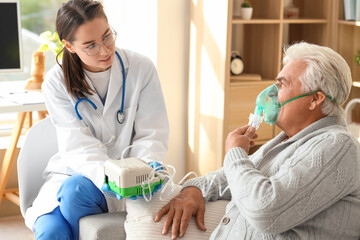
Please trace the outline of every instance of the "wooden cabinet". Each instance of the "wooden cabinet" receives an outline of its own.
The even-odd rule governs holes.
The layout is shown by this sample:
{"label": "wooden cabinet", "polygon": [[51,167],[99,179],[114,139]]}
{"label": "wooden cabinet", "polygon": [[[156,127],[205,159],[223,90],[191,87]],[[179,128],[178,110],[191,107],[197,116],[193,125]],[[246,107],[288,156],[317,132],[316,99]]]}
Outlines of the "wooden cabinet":
{"label": "wooden cabinet", "polygon": [[[225,140],[228,133],[236,128],[247,124],[249,114],[255,110],[255,98],[262,90],[273,83],[282,66],[282,51],[285,46],[302,40],[313,43],[328,46],[332,44],[331,38],[334,34],[332,28],[334,0],[294,0],[293,2],[299,9],[299,19],[285,19],[283,15],[287,0],[250,0],[253,7],[253,15],[251,20],[244,20],[239,17],[233,17],[234,4],[240,4],[243,0],[216,1],[202,0],[191,0],[190,31],[190,55],[188,113],[188,132],[187,171],[195,171],[201,176],[222,166]],[[239,51],[244,63],[244,70],[243,75],[233,77],[230,73],[230,65],[231,51]],[[259,138],[256,144],[262,144],[275,136],[280,131],[264,122],[258,130]],[[251,80],[251,74],[261,75],[261,81]],[[340,31],[350,31],[345,29],[348,25]]]}
{"label": "wooden cabinet", "polygon": [[[353,85],[349,99],[358,98],[360,95],[360,66],[357,65],[355,61],[355,57],[360,49],[360,21],[345,21],[344,12],[344,0],[334,0],[334,18],[333,47],[338,53],[342,55],[350,67],[352,74]],[[353,116],[353,119],[359,122],[360,120],[360,109],[357,105],[352,113],[358,116]]]}

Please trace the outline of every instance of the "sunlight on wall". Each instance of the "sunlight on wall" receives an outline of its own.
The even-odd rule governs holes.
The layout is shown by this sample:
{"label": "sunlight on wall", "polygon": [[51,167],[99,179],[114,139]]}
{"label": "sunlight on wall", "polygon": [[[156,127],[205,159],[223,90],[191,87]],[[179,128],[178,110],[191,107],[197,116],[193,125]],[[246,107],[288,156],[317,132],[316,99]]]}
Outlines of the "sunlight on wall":
{"label": "sunlight on wall", "polygon": [[119,0],[115,1],[109,0],[104,0],[104,8],[110,24],[118,33],[118,37],[116,41],[116,45],[121,48],[128,49],[140,53],[149,57],[156,66],[157,62],[157,0]]}
{"label": "sunlight on wall", "polygon": [[189,103],[188,138],[188,155],[187,170],[195,171],[202,175],[215,170],[221,167],[222,161],[223,132],[224,108],[225,63],[227,34],[227,5],[223,1],[211,0],[192,0],[191,7],[190,67],[189,84],[189,92],[188,99]]}
{"label": "sunlight on wall", "polygon": [[201,68],[201,87],[200,91],[201,99],[200,101],[202,102],[200,112],[201,114],[209,116],[220,119],[223,118],[223,106],[222,101],[218,100],[223,99],[224,95],[222,87],[219,83],[221,81],[219,74],[221,73],[216,73],[210,58],[207,48],[203,45],[201,49],[201,57],[202,61]]}
{"label": "sunlight on wall", "polygon": [[[203,9],[204,21],[208,28],[211,33],[212,36],[215,41],[217,46],[222,46],[226,45],[226,36],[227,38],[226,29],[223,27],[227,25],[227,4],[214,4],[214,0],[212,1],[211,1],[207,0],[209,1],[203,1]],[[226,52],[226,48],[217,48],[221,51],[220,52],[222,58],[225,58]],[[220,33],[224,33],[225,34],[220,34]]]}
{"label": "sunlight on wall", "polygon": [[200,100],[200,117],[199,148],[199,165],[201,174],[204,174],[217,168],[215,161],[208,162],[209,159],[221,159],[221,148],[217,147],[220,145],[216,142],[220,142],[221,147],[222,135],[222,126],[224,106],[223,104],[224,94],[220,84],[221,80],[220,76],[221,72],[215,72],[215,70],[219,68],[214,68],[209,55],[209,51],[213,51],[216,47],[210,48],[206,48],[204,44],[201,49],[201,63]]}
{"label": "sunlight on wall", "polygon": [[[195,103],[196,81],[196,75],[195,77],[196,71],[196,51],[194,50],[195,51],[190,51],[189,82],[189,94],[188,92],[189,100],[190,105],[189,103],[188,120],[188,143],[191,151],[194,151],[194,146],[195,142],[194,142],[195,120],[195,107]],[[190,34],[191,38],[190,45],[190,49],[196,49],[196,26],[195,26],[193,21],[191,21]]]}

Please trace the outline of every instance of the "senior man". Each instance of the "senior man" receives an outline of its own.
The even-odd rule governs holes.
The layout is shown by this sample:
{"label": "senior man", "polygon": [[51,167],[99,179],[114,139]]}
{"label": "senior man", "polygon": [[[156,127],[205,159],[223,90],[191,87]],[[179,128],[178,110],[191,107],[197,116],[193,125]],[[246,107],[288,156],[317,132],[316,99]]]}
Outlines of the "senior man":
{"label": "senior man", "polygon": [[[221,199],[231,200],[227,206],[225,215],[212,234],[210,239],[360,239],[360,150],[359,143],[347,133],[344,121],[344,112],[341,106],[349,96],[352,81],[349,67],[341,56],[329,48],[301,42],[293,45],[285,50],[283,62],[284,66],[276,79],[276,85],[278,89],[279,113],[275,124],[283,131],[250,156],[248,154],[250,147],[257,136],[253,127],[245,126],[237,129],[229,134],[226,140],[224,166],[217,171],[202,177],[191,179],[185,183],[181,192],[158,212],[154,221],[158,221],[166,214],[163,230],[163,234],[167,234],[171,226],[172,239],[184,236],[191,217],[195,215],[198,228],[205,230],[204,222],[205,202]],[[227,186],[230,190],[223,193]]]}

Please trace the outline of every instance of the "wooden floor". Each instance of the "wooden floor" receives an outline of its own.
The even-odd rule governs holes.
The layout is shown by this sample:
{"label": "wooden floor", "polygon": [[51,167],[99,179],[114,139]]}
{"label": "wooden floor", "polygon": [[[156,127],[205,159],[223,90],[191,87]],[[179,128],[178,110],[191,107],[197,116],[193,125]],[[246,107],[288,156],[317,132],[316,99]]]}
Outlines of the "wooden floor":
{"label": "wooden floor", "polygon": [[15,216],[1,217],[0,220],[0,239],[13,240],[34,240],[34,235],[31,230],[26,227],[24,221],[23,217],[21,215],[17,215]]}

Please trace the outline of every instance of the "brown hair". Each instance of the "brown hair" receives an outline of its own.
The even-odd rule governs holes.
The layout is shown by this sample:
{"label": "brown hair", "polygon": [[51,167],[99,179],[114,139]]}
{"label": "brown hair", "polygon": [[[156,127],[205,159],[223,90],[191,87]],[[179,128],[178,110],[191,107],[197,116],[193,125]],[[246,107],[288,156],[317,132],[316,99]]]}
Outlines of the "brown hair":
{"label": "brown hair", "polygon": [[[61,40],[65,39],[71,43],[74,41],[74,34],[79,26],[98,17],[104,17],[107,21],[107,18],[104,12],[102,4],[100,2],[89,0],[70,0],[66,3],[64,3],[57,13],[56,24],[56,30]],[[78,97],[85,97],[84,93],[93,94],[94,92],[86,81],[85,78],[80,59],[76,53],[71,53],[64,47],[60,53],[56,57],[57,62],[62,69],[68,92],[75,98]],[[58,58],[62,51],[63,53],[62,65],[60,64]]]}

